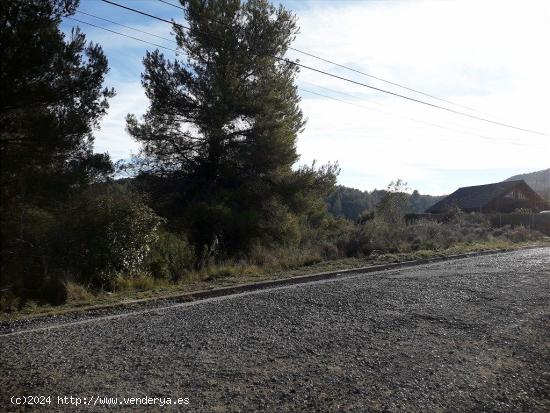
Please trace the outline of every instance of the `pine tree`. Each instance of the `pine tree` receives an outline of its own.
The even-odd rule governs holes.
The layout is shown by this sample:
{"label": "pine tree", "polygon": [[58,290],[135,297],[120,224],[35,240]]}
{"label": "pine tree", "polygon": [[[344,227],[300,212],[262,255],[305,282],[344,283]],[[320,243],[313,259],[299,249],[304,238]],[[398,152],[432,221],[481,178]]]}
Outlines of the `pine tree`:
{"label": "pine tree", "polygon": [[7,203],[35,202],[46,203],[56,196],[64,196],[68,189],[96,177],[100,171],[111,168],[108,155],[94,155],[92,151],[92,130],[108,107],[106,99],[114,95],[114,91],[101,87],[108,68],[107,61],[100,46],[86,43],[85,36],[77,28],[72,31],[70,39],[66,40],[59,26],[63,16],[73,14],[78,5],[78,0],[10,0],[1,3],[0,54],[0,87],[2,91],[2,100],[0,104],[0,126],[2,201],[4,208]]}
{"label": "pine tree", "polygon": [[134,115],[128,115],[128,131],[142,144],[143,172],[177,182],[177,201],[171,212],[184,218],[196,244],[215,247],[216,243],[229,251],[245,248],[251,241],[260,237],[276,240],[291,236],[295,225],[292,214],[298,192],[303,189],[298,184],[307,184],[316,172],[312,169],[302,169],[298,175],[291,170],[297,160],[296,139],[304,124],[294,79],[299,68],[282,59],[298,31],[295,16],[282,7],[276,8],[264,0],[226,0],[212,1],[190,0],[182,2],[188,31],[174,24],[177,41],[186,58],[169,61],[158,51],[148,53],[144,59],[145,70],[141,78],[151,105],[140,123]]}
{"label": "pine tree", "polygon": [[9,0],[0,2],[0,87],[2,98],[0,103],[1,201],[1,218],[2,290],[7,284],[13,290],[31,288],[40,292],[50,278],[51,256],[63,260],[63,256],[54,252],[55,239],[62,225],[60,219],[67,214],[64,203],[71,194],[78,193],[90,183],[102,179],[113,170],[108,154],[94,154],[92,131],[108,107],[107,99],[115,94],[113,90],[104,88],[102,84],[108,69],[107,60],[100,46],[86,43],[85,35],[74,28],[68,40],[59,27],[62,17],[75,13],[79,0]]}

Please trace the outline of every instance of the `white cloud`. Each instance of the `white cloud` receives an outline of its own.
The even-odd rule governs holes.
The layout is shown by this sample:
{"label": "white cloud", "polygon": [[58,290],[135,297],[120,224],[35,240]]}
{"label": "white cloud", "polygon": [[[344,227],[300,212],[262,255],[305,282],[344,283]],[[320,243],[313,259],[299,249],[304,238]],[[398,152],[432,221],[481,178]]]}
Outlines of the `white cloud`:
{"label": "white cloud", "polygon": [[110,107],[107,114],[102,120],[101,125],[101,129],[95,133],[95,152],[109,152],[112,158],[115,160],[128,158],[133,153],[137,153],[139,149],[138,143],[131,138],[129,134],[125,131],[125,118],[128,113],[133,113],[140,117],[144,113],[148,105],[148,101],[140,84],[135,82],[124,83],[122,82],[110,82],[109,85],[115,87],[117,95],[109,101]]}
{"label": "white cloud", "polygon": [[[531,1],[524,3],[500,1],[426,1],[422,2],[365,2],[327,7],[326,3],[314,3],[314,8],[300,10],[299,19],[301,30],[296,47],[373,74],[479,110],[471,114],[550,133],[546,99],[549,94],[550,52],[546,42],[550,35],[550,3]],[[403,117],[393,117],[303,93],[303,108],[309,122],[298,146],[303,161],[314,159],[339,161],[342,167],[341,183],[362,188],[383,187],[391,180],[401,176],[423,191],[447,192],[473,178],[465,172],[463,181],[458,173],[451,181],[444,171],[465,170],[493,170],[494,174],[483,174],[479,179],[504,179],[506,171],[527,171],[550,167],[550,138],[488,124],[417,104],[378,94],[363,88],[303,70],[299,79],[357,95],[355,99],[301,84],[305,88],[364,105],[384,104],[383,110]],[[303,62],[373,85],[439,104],[441,103],[294,53]],[[406,120],[403,116],[452,128],[452,131]],[[483,137],[461,134],[454,130],[466,131]]]}
{"label": "white cloud", "polygon": [[[478,110],[468,113],[550,133],[547,98],[550,94],[550,49],[547,44],[550,34],[550,2],[533,0],[521,3],[509,1],[448,1],[311,2],[301,6],[298,12],[301,29],[295,47]],[[315,159],[323,162],[338,160],[342,169],[340,183],[364,189],[384,188],[390,180],[401,177],[423,192],[440,193],[449,192],[459,186],[503,179],[512,174],[550,167],[548,138],[488,124],[389,96],[302,69],[299,79],[301,87],[383,111],[377,112],[303,93],[302,109],[309,121],[297,144],[302,162],[308,163]],[[97,135],[96,150],[110,152],[114,159],[125,158],[139,146],[126,134],[124,119],[127,113],[144,114],[148,104],[139,81],[144,47],[137,42],[112,35],[99,39],[99,31],[90,38],[103,44],[112,66],[108,84],[118,91]],[[310,65],[380,87],[422,99],[427,98],[292,52],[290,56]],[[152,22],[138,28],[169,37],[170,26]],[[311,83],[352,94],[353,98],[316,88]],[[440,127],[429,126],[422,122],[437,123]]]}

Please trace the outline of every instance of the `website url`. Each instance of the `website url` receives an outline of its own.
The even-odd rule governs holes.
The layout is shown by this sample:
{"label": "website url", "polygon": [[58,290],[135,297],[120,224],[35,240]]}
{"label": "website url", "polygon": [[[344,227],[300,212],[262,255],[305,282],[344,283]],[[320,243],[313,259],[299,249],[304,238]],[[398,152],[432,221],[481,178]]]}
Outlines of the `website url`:
{"label": "website url", "polygon": [[26,396],[12,396],[9,401],[14,405],[50,405],[54,403],[58,405],[87,406],[157,406],[161,407],[168,406],[185,406],[190,404],[189,397],[150,397],[146,396],[142,397],[104,397],[97,395],[93,395],[85,397],[73,396],[60,396],[54,397],[48,396],[28,395]]}

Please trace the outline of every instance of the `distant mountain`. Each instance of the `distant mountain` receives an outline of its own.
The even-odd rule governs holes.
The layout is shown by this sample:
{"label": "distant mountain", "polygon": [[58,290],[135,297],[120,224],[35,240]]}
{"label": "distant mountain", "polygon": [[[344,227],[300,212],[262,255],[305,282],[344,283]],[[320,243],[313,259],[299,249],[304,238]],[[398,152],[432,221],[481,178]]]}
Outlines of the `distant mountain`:
{"label": "distant mountain", "polygon": [[530,173],[516,175],[505,180],[507,181],[518,180],[523,179],[528,185],[541,195],[545,199],[550,201],[550,168],[548,169]]}

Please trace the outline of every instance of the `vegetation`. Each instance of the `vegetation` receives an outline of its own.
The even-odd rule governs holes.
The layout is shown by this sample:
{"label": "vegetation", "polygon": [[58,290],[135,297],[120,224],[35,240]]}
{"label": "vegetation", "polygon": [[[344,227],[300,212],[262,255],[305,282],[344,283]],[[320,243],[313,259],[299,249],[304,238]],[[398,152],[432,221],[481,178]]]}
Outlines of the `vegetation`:
{"label": "vegetation", "polygon": [[339,171],[337,164],[297,166],[296,139],[304,124],[294,81],[298,68],[282,59],[297,33],[296,18],[282,7],[277,9],[262,0],[185,1],[184,6],[190,32],[174,27],[178,43],[187,57],[187,61],[168,61],[158,50],[144,57],[143,84],[151,104],[143,117],[128,115],[127,128],[143,149],[127,168],[136,174],[132,179],[113,181],[114,168],[107,154],[93,154],[93,131],[115,92],[102,85],[109,66],[100,46],[86,43],[84,35],[76,28],[67,40],[58,28],[62,17],[76,12],[77,0],[44,0],[2,2],[2,14],[8,23],[2,26],[0,83],[4,96],[0,107],[2,164],[0,309],[7,312],[39,306],[121,299],[129,290],[146,296],[161,291],[216,285],[229,280],[247,280],[270,276],[286,276],[336,265],[347,266],[498,245],[539,240],[541,235],[522,227],[493,229],[485,217],[452,211],[442,222],[423,220],[407,223],[406,212],[423,211],[434,199],[415,193],[408,194],[405,182],[397,181],[384,190],[369,193],[334,185]]}
{"label": "vegetation", "polygon": [[45,0],[41,1],[16,1],[2,2],[2,19],[0,53],[0,87],[3,93],[0,108],[1,129],[0,134],[2,192],[0,209],[2,234],[1,257],[2,288],[12,294],[34,297],[47,297],[55,301],[63,300],[61,274],[64,267],[64,219],[67,215],[66,204],[91,185],[107,180],[113,169],[108,154],[94,154],[92,131],[108,108],[107,99],[114,95],[114,90],[102,87],[103,79],[108,70],[107,61],[99,45],[87,44],[83,33],[75,29],[67,40],[58,27],[63,15],[74,13],[78,4],[75,0]]}
{"label": "vegetation", "polygon": [[321,219],[316,208],[335,183],[337,166],[291,168],[298,159],[296,148],[297,135],[305,126],[294,81],[298,67],[282,59],[297,32],[296,17],[282,8],[277,9],[265,1],[255,0],[242,3],[237,0],[226,0],[206,3],[196,0],[184,3],[185,16],[191,30],[174,27],[178,44],[185,53],[187,62],[169,61],[158,51],[148,53],[144,59],[143,84],[151,105],[141,122],[133,115],[128,115],[128,130],[142,146],[141,159],[135,164],[147,191],[162,186],[162,190],[155,194],[156,203],[178,232],[187,232],[203,267],[211,259],[230,256],[247,251],[254,243],[277,245],[299,241],[299,227]]}
{"label": "vegetation", "polygon": [[[339,217],[344,217],[353,220],[358,219],[363,212],[368,211],[374,211],[382,198],[386,195],[387,190],[362,191],[357,189],[338,185],[335,189],[327,198],[327,207],[330,214]],[[443,196],[422,195],[415,189],[408,197],[407,212],[419,214],[423,213],[431,206],[443,198]]]}

